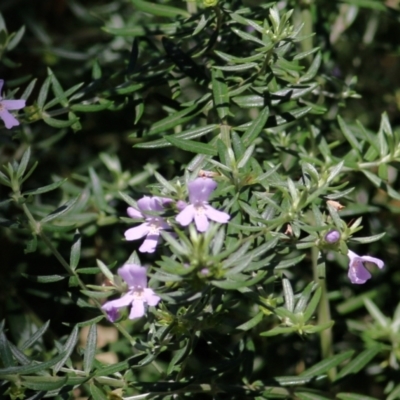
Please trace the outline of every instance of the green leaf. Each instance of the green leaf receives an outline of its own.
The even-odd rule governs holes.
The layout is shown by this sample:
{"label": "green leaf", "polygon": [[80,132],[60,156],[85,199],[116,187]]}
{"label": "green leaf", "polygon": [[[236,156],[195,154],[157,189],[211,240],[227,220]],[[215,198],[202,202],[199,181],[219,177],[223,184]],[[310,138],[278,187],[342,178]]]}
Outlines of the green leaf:
{"label": "green leaf", "polygon": [[242,280],[244,281],[229,279],[220,281],[214,280],[211,282],[213,285],[222,289],[231,290],[235,290],[253,285],[259,282],[266,276],[268,272],[266,271],[259,271],[254,278],[247,280]]}
{"label": "green leaf", "polygon": [[260,323],[265,315],[263,312],[260,312],[257,314],[252,318],[251,319],[235,328],[236,331],[247,331],[253,328]]}
{"label": "green leaf", "polygon": [[324,374],[333,368],[352,357],[355,351],[351,350],[328,358],[316,364],[312,367],[301,373],[300,376],[318,376]]}
{"label": "green leaf", "polygon": [[345,3],[359,7],[364,8],[372,9],[380,11],[387,11],[387,8],[384,3],[379,0],[342,0],[343,3]]}
{"label": "green leaf", "polygon": [[81,250],[81,236],[78,230],[75,233],[73,240],[73,245],[71,246],[70,261],[70,266],[72,270],[76,269],[79,263]]}
{"label": "green leaf", "polygon": [[292,287],[290,282],[288,279],[284,278],[282,281],[283,293],[285,301],[285,307],[289,312],[293,312],[294,308],[294,296]]}
{"label": "green leaf", "polygon": [[35,275],[30,275],[23,273],[22,272],[22,276],[32,281],[42,283],[50,283],[60,281],[66,278],[68,276],[66,275],[56,275],[58,274],[50,275],[41,275],[43,276]]}
{"label": "green leaf", "polygon": [[51,79],[52,86],[53,92],[55,96],[63,107],[67,107],[68,105],[68,99],[65,95],[64,91],[59,82],[49,67],[48,69],[48,74]]}
{"label": "green leaf", "polygon": [[312,291],[314,287],[314,282],[310,282],[302,292],[301,292],[300,296],[297,301],[296,304],[294,311],[295,314],[299,313],[303,313],[307,305],[307,303],[311,295]]}
{"label": "green leaf", "polygon": [[58,389],[64,386],[68,379],[68,376],[61,377],[53,376],[21,376],[21,384],[22,386],[32,390],[43,391],[48,391]]}
{"label": "green leaf", "polygon": [[[376,398],[364,395],[360,395],[352,393],[338,393],[337,395],[336,393],[336,398],[342,400],[379,400]],[[390,396],[385,399],[387,400],[394,400],[399,398],[397,397],[390,397]]]}
{"label": "green leaf", "polygon": [[97,340],[97,326],[98,325],[94,324],[90,326],[88,334],[87,339],[86,347],[84,353],[84,360],[83,364],[85,373],[87,374],[91,371],[93,364],[96,352]]}
{"label": "green leaf", "polygon": [[385,316],[375,304],[371,299],[365,298],[364,301],[365,306],[369,312],[370,314],[374,319],[380,326],[381,328],[385,328],[385,329],[389,327],[390,323],[389,319]]}
{"label": "green leaf", "polygon": [[385,233],[387,232],[382,232],[382,233],[366,237],[353,237],[349,240],[352,242],[365,244],[366,243],[370,243],[378,241],[387,234]]}
{"label": "green leaf", "polygon": [[384,347],[381,345],[376,345],[373,347],[365,350],[356,357],[342,368],[335,378],[336,381],[350,374],[355,374],[362,370],[374,357],[382,351]]}
{"label": "green leaf", "polygon": [[11,182],[9,178],[4,174],[1,171],[0,173],[0,183],[6,186],[11,187]]}
{"label": "green leaf", "polygon": [[257,63],[251,62],[249,63],[245,63],[237,65],[229,66],[213,66],[213,68],[217,70],[235,72],[242,71],[257,67],[258,65]]}
{"label": "green leaf", "polygon": [[10,346],[9,345],[8,341],[3,331],[0,331],[0,358],[5,368],[6,367],[11,367],[15,365]]}
{"label": "green leaf", "polygon": [[99,63],[98,59],[95,59],[92,66],[92,78],[93,80],[97,80],[101,78],[102,76],[102,72],[101,67]]}
{"label": "green leaf", "polygon": [[38,98],[37,102],[39,109],[43,109],[47,98],[51,82],[51,78],[49,75],[45,80],[39,92]]}
{"label": "green leaf", "polygon": [[350,128],[348,126],[340,116],[338,116],[338,119],[339,125],[343,134],[353,149],[355,149],[358,155],[360,155],[361,151],[361,147],[359,141],[354,135]]}
{"label": "green leaf", "polygon": [[34,234],[32,235],[32,239],[27,241],[26,244],[26,248],[24,249],[24,253],[26,254],[35,252],[37,248],[37,236],[38,235]]}
{"label": "green leaf", "polygon": [[108,396],[98,387],[92,382],[90,385],[90,392],[92,396],[93,400],[108,400]]}
{"label": "green leaf", "polygon": [[190,129],[170,136],[165,136],[164,138],[157,140],[143,143],[139,143],[134,145],[135,148],[155,148],[170,147],[172,144],[168,140],[169,137],[173,137],[179,139],[192,139],[197,138],[203,136],[219,127],[220,126],[216,124],[211,124],[213,125],[208,125],[203,127]]}
{"label": "green leaf", "polygon": [[66,120],[60,120],[49,117],[47,114],[43,114],[42,117],[44,122],[46,122],[49,126],[60,129],[61,128],[65,128],[70,126],[79,121],[79,118],[72,119]]}
{"label": "green leaf", "polygon": [[190,140],[178,139],[172,136],[167,136],[165,139],[173,145],[183,150],[199,154],[214,156],[218,155],[217,154],[217,150],[209,144],[206,144]]}
{"label": "green leaf", "polygon": [[21,99],[23,99],[27,100],[31,94],[34,88],[37,81],[37,79],[33,79],[25,89],[23,93],[20,95]]}
{"label": "green leaf", "polygon": [[10,39],[7,46],[7,51],[9,51],[13,49],[18,45],[22,38],[25,33],[25,26],[22,26],[18,31],[10,35]]}
{"label": "green leaf", "polygon": [[315,393],[309,392],[303,391],[305,392],[296,391],[295,394],[297,400],[297,398],[300,400],[329,400],[332,399]]}
{"label": "green leaf", "polygon": [[51,360],[44,362],[38,363],[34,362],[33,365],[15,366],[0,369],[0,376],[4,375],[21,374],[33,374],[42,371],[51,367],[57,363],[65,357],[65,353],[63,352]]}
{"label": "green leaf", "polygon": [[35,195],[49,192],[58,188],[64,184],[67,180],[67,178],[64,179],[45,186],[41,187],[37,189],[30,190],[23,193],[24,196],[31,195]]}
{"label": "green leaf", "polygon": [[63,366],[70,356],[74,349],[76,345],[78,338],[78,332],[79,330],[77,326],[74,326],[74,327],[64,346],[63,345],[62,353],[60,353],[64,355],[61,359],[54,367],[54,372],[57,373]]}
{"label": "green leaf", "polygon": [[53,220],[62,216],[71,211],[78,199],[78,197],[76,197],[58,208],[54,211],[45,217],[40,221],[43,224]]}
{"label": "green leaf", "polygon": [[175,18],[180,15],[186,18],[190,18],[191,14],[185,10],[180,8],[153,3],[147,1],[137,0],[131,0],[132,4],[139,10],[150,14],[158,16],[171,18]]}
{"label": "green leaf", "polygon": [[302,329],[303,331],[304,332],[308,334],[318,333],[325,330],[330,328],[334,325],[334,321],[329,321],[327,322],[322,324],[316,325],[304,325]]}
{"label": "green leaf", "polygon": [[321,297],[322,291],[321,287],[319,287],[314,294],[310,302],[306,308],[304,312],[304,321],[308,321],[312,316],[316,309],[319,303]]}
{"label": "green leaf", "polygon": [[93,324],[97,324],[95,323],[102,321],[100,320],[104,319],[104,315],[100,315],[96,317],[86,321],[78,323],[77,324],[78,327],[91,326]]}
{"label": "green leaf", "polygon": [[185,359],[190,353],[192,349],[192,341],[187,338],[184,340],[184,344],[181,349],[177,350],[174,355],[169,365],[168,366],[167,372],[167,376],[171,374],[173,372],[175,365],[179,363]]}
{"label": "green leaf", "polygon": [[259,114],[258,116],[245,131],[242,137],[242,141],[245,147],[246,146],[251,145],[253,142],[259,135],[262,131],[266,124],[269,114],[269,108],[265,107]]}
{"label": "green leaf", "polygon": [[32,346],[35,342],[41,338],[48,328],[50,323],[50,321],[46,321],[37,331],[33,333],[33,335],[29,337],[29,339],[20,346],[20,350],[24,351],[25,350]]}
{"label": "green leaf", "polygon": [[138,209],[137,202],[128,195],[123,192],[118,192],[122,199],[130,206],[136,209]]}
{"label": "green leaf", "polygon": [[269,337],[279,335],[285,334],[292,333],[296,331],[296,328],[292,327],[276,327],[268,331],[261,332],[260,335],[261,336]]}
{"label": "green leaf", "polygon": [[176,127],[176,126],[185,124],[187,122],[192,120],[195,116],[201,112],[201,109],[198,104],[197,104],[187,107],[180,111],[173,113],[167,117],[156,122],[152,126],[151,130],[145,134],[149,136],[161,133],[165,133],[169,130]]}
{"label": "green leaf", "polygon": [[400,200],[400,194],[395,190],[387,183],[374,174],[369,171],[365,170],[362,170],[362,172],[376,187],[381,189],[385,191],[391,197],[397,200]]}
{"label": "green leaf", "polygon": [[102,183],[100,179],[95,171],[92,167],[89,168],[89,172],[92,188],[93,194],[94,194],[93,198],[95,203],[99,210],[104,211],[109,213],[113,213],[114,212],[110,206],[109,206],[105,200],[104,191],[103,193]]}
{"label": "green leaf", "polygon": [[225,119],[229,112],[229,98],[228,87],[225,81],[224,76],[222,71],[218,69],[212,69],[212,85],[214,100],[214,105],[217,111],[219,117],[221,121],[225,121]]}
{"label": "green leaf", "polygon": [[96,112],[104,110],[109,108],[113,103],[113,102],[108,100],[106,101],[102,101],[102,103],[100,104],[74,104],[69,107],[70,111],[81,112],[86,112],[84,113],[91,112]]}
{"label": "green leaf", "polygon": [[112,273],[106,265],[100,260],[96,260],[97,265],[101,271],[105,276],[105,277],[111,281],[114,281],[114,277]]}
{"label": "green leaf", "polygon": [[[321,53],[319,52],[314,59],[308,70],[305,74],[301,76],[298,82],[301,83],[309,81],[314,78],[317,73],[322,61]],[[297,57],[293,58],[296,59],[296,58]]]}
{"label": "green leaf", "polygon": [[30,148],[29,146],[24,153],[21,160],[16,173],[17,178],[20,179],[24,174],[26,170],[30,157],[31,153]]}

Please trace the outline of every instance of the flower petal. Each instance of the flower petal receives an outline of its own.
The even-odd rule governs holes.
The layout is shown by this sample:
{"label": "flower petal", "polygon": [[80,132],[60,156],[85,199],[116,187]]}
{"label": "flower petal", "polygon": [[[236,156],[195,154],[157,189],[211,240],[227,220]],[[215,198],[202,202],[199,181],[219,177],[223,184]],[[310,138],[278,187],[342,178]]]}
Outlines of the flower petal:
{"label": "flower petal", "polygon": [[384,262],[381,260],[373,257],[367,256],[361,256],[362,261],[367,262],[373,263],[374,264],[380,269],[382,269],[384,266]]}
{"label": "flower petal", "polygon": [[128,285],[130,289],[134,289],[139,287],[142,288],[147,288],[147,283],[146,268],[135,264],[125,264],[124,266],[118,269],[118,273]]}
{"label": "flower petal", "polygon": [[182,211],[186,206],[187,208],[187,203],[185,201],[179,200],[176,203],[176,207],[178,211]]}
{"label": "flower petal", "polygon": [[209,178],[200,177],[188,183],[189,200],[193,204],[200,202],[207,202],[211,194],[215,189],[217,187],[217,183],[213,179]]}
{"label": "flower petal", "polygon": [[1,105],[8,110],[18,110],[24,108],[26,104],[26,101],[21,99],[17,100],[3,100],[1,101]]}
{"label": "flower petal", "polygon": [[129,319],[134,319],[139,318],[143,316],[145,312],[144,303],[141,299],[135,299],[132,304],[132,307],[129,315]]}
{"label": "flower petal", "polygon": [[141,212],[132,207],[128,207],[127,212],[128,216],[134,219],[138,219],[143,218],[143,216]]}
{"label": "flower petal", "polygon": [[146,222],[136,227],[128,229],[124,234],[126,240],[130,241],[139,239],[145,236],[149,233],[150,229],[149,224]]}
{"label": "flower petal", "polygon": [[348,276],[352,284],[364,284],[367,280],[371,278],[371,274],[370,273],[364,266],[360,258],[358,258],[351,262],[349,266]]}
{"label": "flower petal", "polygon": [[116,309],[125,307],[131,304],[134,298],[130,293],[125,294],[125,295],[118,299],[112,300],[107,302],[101,307],[103,310],[107,310],[111,308],[116,308]]}
{"label": "flower petal", "polygon": [[20,123],[14,116],[5,109],[4,108],[1,112],[0,110],[0,117],[3,121],[7,129],[9,129],[13,127],[14,126],[18,126]]}
{"label": "flower petal", "polygon": [[162,199],[156,196],[151,197],[147,196],[142,197],[137,203],[140,210],[145,214],[146,211],[159,212],[163,211],[162,200]]}
{"label": "flower petal", "polygon": [[224,212],[216,210],[215,208],[209,205],[205,205],[204,207],[206,211],[205,212],[206,216],[210,219],[216,222],[222,223],[226,223],[230,220],[230,215]]}
{"label": "flower petal", "polygon": [[112,308],[105,310],[106,314],[107,314],[107,318],[110,322],[114,322],[120,318],[120,314],[118,310],[118,309],[112,307]]}
{"label": "flower petal", "polygon": [[207,216],[203,212],[201,213],[196,213],[194,218],[195,220],[196,227],[199,232],[206,232],[209,226],[209,222]]}
{"label": "flower petal", "polygon": [[183,209],[176,217],[175,220],[183,226],[186,226],[190,224],[192,222],[195,215],[194,205],[189,205]]}
{"label": "flower petal", "polygon": [[145,253],[152,253],[154,252],[159,241],[159,234],[157,233],[147,234],[146,238],[141,246],[140,245],[139,251]]}
{"label": "flower petal", "polygon": [[143,296],[144,300],[148,303],[149,306],[156,306],[160,300],[160,298],[159,296],[155,294],[153,290],[149,288],[145,288],[147,289],[144,289]]}

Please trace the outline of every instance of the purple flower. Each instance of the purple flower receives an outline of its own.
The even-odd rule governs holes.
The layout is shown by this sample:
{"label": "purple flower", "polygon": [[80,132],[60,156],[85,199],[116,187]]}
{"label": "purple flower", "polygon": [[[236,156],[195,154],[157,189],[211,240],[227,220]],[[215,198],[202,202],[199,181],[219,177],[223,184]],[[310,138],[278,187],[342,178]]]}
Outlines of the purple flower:
{"label": "purple flower", "polygon": [[129,291],[119,299],[106,302],[101,308],[107,313],[107,317],[111,322],[115,322],[119,317],[119,309],[132,305],[131,310],[129,315],[129,319],[134,319],[142,317],[145,312],[145,302],[150,306],[156,306],[160,300],[160,297],[155,294],[153,290],[147,287],[146,268],[135,264],[125,264],[124,266],[118,269],[118,275],[127,283]]}
{"label": "purple flower", "polygon": [[7,129],[9,129],[20,124],[18,120],[8,111],[11,110],[17,110],[21,109],[25,107],[26,101],[21,99],[19,100],[3,100],[1,94],[2,88],[4,84],[4,80],[0,80],[0,117],[3,121]]}
{"label": "purple flower", "polygon": [[341,236],[340,234],[341,233],[336,230],[330,230],[325,236],[325,240],[326,242],[331,244],[335,243],[339,241]]}
{"label": "purple flower", "polygon": [[146,236],[146,238],[139,249],[140,252],[144,252],[153,253],[155,250],[160,238],[160,230],[170,228],[169,224],[162,218],[158,216],[148,214],[148,212],[155,213],[164,211],[164,205],[172,201],[172,200],[165,198],[145,196],[137,202],[139,210],[134,209],[133,207],[129,207],[127,210],[128,215],[132,218],[143,218],[147,221],[136,227],[128,229],[125,233],[125,237],[127,241],[136,240]]}
{"label": "purple flower", "polygon": [[370,272],[364,267],[364,262],[374,263],[379,269],[383,269],[384,263],[382,260],[372,257],[368,256],[359,256],[355,253],[349,250],[347,256],[350,258],[348,275],[350,280],[353,284],[364,284],[367,280],[371,278]]}
{"label": "purple flower", "polygon": [[227,223],[230,218],[229,214],[217,210],[208,204],[208,200],[213,190],[217,187],[217,183],[210,178],[206,178],[200,177],[189,183],[188,184],[189,200],[190,202],[177,216],[175,220],[183,226],[189,225],[194,220],[198,231],[203,232],[207,231],[209,224],[209,219],[220,223]]}

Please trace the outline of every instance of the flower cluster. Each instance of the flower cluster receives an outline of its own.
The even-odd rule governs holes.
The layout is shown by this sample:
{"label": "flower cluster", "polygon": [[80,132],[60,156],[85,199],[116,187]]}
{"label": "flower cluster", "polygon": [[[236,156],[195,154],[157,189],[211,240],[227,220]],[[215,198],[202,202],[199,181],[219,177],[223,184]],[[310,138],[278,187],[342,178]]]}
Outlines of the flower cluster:
{"label": "flower cluster", "polygon": [[[128,292],[120,298],[106,302],[102,307],[110,321],[114,322],[120,318],[120,309],[131,306],[129,319],[139,318],[145,314],[145,305],[156,306],[161,298],[155,294],[153,290],[147,287],[146,268],[135,264],[126,264],[118,270],[118,274],[126,283],[128,287]],[[162,215],[166,208],[174,203],[172,199],[154,196],[145,196],[137,201],[137,208],[129,207],[126,212],[132,219],[145,219],[140,225],[126,230],[124,234],[126,240],[130,241],[146,237],[139,249],[140,252],[153,253],[160,239],[160,230],[171,230],[171,225]],[[216,182],[208,177],[200,177],[188,183],[189,204],[182,201],[176,202],[176,208],[181,212],[174,218],[181,226],[187,226],[194,220],[198,232],[205,232],[209,227],[209,220],[221,223],[227,223],[230,218],[229,214],[215,209],[208,202],[210,196],[217,186]]]}
{"label": "flower cluster", "polygon": [[[146,237],[139,249],[140,252],[154,253],[160,238],[160,231],[172,229],[171,220],[162,215],[167,208],[173,209],[174,207],[179,211],[174,220],[185,227],[193,222],[200,233],[206,232],[210,225],[210,220],[219,223],[227,223],[231,216],[225,212],[217,210],[209,204],[209,198],[218,185],[213,179],[207,176],[202,176],[188,183],[188,192],[189,202],[179,201],[174,204],[173,199],[154,196],[153,197],[145,196],[137,201],[137,208],[129,207],[126,212],[132,219],[145,219],[140,225],[126,230],[124,235],[127,241],[135,240]],[[135,264],[126,264],[118,270],[118,274],[126,283],[128,287],[127,293],[120,298],[106,302],[102,307],[110,321],[114,322],[120,318],[120,309],[130,306],[129,319],[135,319],[144,315],[146,305],[155,306],[159,303],[160,297],[151,289],[147,287],[146,268]],[[349,250],[347,255],[350,259],[348,277],[353,284],[363,284],[372,276],[363,263],[372,263],[382,269],[384,265],[383,261],[369,256],[360,256]],[[332,245],[339,242],[341,238],[340,232],[334,229],[328,232],[324,237],[326,242]]]}
{"label": "flower cluster", "polygon": [[10,110],[18,110],[24,108],[26,103],[24,99],[16,100],[5,100],[1,95],[2,89],[5,81],[0,79],[0,117],[3,121],[7,129],[11,129],[13,126],[17,126],[21,123],[8,111]]}
{"label": "flower cluster", "polygon": [[[211,194],[217,187],[217,183],[212,179],[208,177],[200,177],[188,183],[189,204],[182,201],[177,202],[176,206],[180,212],[174,219],[182,226],[187,226],[194,220],[196,228],[200,232],[204,232],[208,230],[210,220],[220,223],[226,223],[230,220],[230,215],[224,212],[217,210],[209,205],[208,201]],[[139,226],[125,230],[125,239],[129,241],[139,239],[145,236],[145,240],[138,250],[141,252],[153,253],[155,250],[160,238],[160,231],[172,229],[169,224],[160,214],[165,210],[165,206],[171,204],[174,200],[167,198],[145,196],[137,202],[138,210],[132,207],[127,208],[127,212],[130,217],[136,219],[142,218],[146,221]]]}

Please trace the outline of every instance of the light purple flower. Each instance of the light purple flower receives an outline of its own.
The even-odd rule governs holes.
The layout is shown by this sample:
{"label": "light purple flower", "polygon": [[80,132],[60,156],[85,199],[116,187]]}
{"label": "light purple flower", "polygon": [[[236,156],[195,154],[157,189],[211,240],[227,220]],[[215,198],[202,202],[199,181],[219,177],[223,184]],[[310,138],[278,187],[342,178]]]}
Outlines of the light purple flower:
{"label": "light purple flower", "polygon": [[325,236],[325,240],[326,242],[331,244],[335,243],[339,241],[341,236],[340,234],[341,233],[336,230],[330,230]]}
{"label": "light purple flower", "polygon": [[367,280],[371,278],[370,272],[364,267],[364,262],[374,263],[380,270],[384,267],[384,262],[381,260],[373,257],[367,256],[359,256],[355,253],[349,250],[347,254],[350,260],[349,265],[348,277],[353,284],[364,284]]}
{"label": "light purple flower", "polygon": [[9,129],[20,124],[18,120],[8,111],[11,110],[17,110],[21,109],[25,107],[26,101],[21,99],[19,100],[4,100],[1,95],[1,92],[5,81],[0,79],[0,117],[3,121],[7,129]]}
{"label": "light purple flower", "polygon": [[145,196],[137,202],[139,210],[137,210],[131,206],[127,210],[128,215],[132,218],[143,218],[147,221],[136,227],[128,229],[125,233],[125,237],[127,241],[136,240],[146,236],[146,238],[139,249],[140,252],[153,253],[155,250],[160,238],[160,230],[166,229],[170,228],[169,224],[161,217],[149,214],[148,212],[155,213],[164,211],[164,205],[172,201],[171,199],[156,197],[157,196],[151,197]]}
{"label": "light purple flower", "polygon": [[124,266],[118,269],[118,275],[127,283],[129,291],[119,299],[108,301],[101,307],[107,314],[108,319],[112,322],[115,322],[119,317],[119,309],[124,307],[131,306],[129,317],[129,319],[134,319],[142,317],[145,313],[145,306],[146,302],[150,306],[156,306],[160,300],[160,297],[155,294],[153,290],[147,287],[147,283],[146,268],[135,264],[125,264]]}
{"label": "light purple flower", "polygon": [[183,226],[189,225],[194,219],[196,227],[199,232],[206,232],[209,226],[209,219],[216,222],[223,223],[227,223],[230,218],[229,214],[217,210],[208,204],[208,199],[217,186],[216,182],[210,178],[200,177],[191,182],[188,183],[189,201],[191,202],[176,216],[176,221]]}

